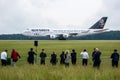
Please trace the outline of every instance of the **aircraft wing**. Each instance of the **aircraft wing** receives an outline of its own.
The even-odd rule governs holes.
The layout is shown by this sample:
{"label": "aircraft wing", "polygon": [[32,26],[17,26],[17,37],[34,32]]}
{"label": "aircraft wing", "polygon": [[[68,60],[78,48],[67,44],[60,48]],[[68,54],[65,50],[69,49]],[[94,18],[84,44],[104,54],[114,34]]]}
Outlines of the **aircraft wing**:
{"label": "aircraft wing", "polygon": [[69,33],[70,36],[74,35],[78,35],[78,33]]}
{"label": "aircraft wing", "polygon": [[98,30],[93,31],[95,32],[103,32],[108,30],[110,29],[102,29]]}

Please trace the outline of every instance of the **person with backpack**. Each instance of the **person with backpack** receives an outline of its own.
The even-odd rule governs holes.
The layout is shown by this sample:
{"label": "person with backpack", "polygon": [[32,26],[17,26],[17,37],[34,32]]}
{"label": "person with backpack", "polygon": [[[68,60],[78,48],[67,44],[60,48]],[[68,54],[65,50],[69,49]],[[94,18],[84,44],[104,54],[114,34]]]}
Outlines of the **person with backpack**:
{"label": "person with backpack", "polygon": [[112,67],[118,67],[119,56],[119,52],[118,54],[117,49],[114,49],[114,51],[111,55],[112,63]]}

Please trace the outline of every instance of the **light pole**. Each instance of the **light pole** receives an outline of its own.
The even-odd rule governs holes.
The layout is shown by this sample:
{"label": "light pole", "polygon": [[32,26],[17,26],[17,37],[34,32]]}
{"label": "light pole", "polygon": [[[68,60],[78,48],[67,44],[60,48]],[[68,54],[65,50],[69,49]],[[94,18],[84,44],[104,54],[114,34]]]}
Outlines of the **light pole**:
{"label": "light pole", "polygon": [[36,53],[35,63],[37,63],[37,53],[38,41],[36,40],[34,41],[34,45],[36,48],[35,52],[36,50]]}

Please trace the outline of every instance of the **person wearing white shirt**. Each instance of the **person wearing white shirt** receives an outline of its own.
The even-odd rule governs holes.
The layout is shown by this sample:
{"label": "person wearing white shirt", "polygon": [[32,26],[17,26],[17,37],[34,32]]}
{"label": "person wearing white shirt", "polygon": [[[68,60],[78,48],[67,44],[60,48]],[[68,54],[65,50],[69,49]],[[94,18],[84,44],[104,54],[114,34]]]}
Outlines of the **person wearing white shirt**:
{"label": "person wearing white shirt", "polygon": [[6,66],[7,62],[7,51],[9,50],[4,50],[6,51],[1,52],[1,60],[2,66]]}
{"label": "person wearing white shirt", "polygon": [[88,63],[89,56],[85,48],[83,51],[83,52],[80,53],[82,57],[82,63],[83,67],[85,64],[87,67],[87,61]]}

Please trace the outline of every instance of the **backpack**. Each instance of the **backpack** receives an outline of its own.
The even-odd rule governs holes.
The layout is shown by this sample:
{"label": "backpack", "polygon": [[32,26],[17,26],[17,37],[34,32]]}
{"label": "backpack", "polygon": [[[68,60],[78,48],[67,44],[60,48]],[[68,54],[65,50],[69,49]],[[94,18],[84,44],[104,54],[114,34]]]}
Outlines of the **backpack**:
{"label": "backpack", "polygon": [[116,54],[114,54],[114,61],[118,61],[119,60],[119,56],[116,52]]}

